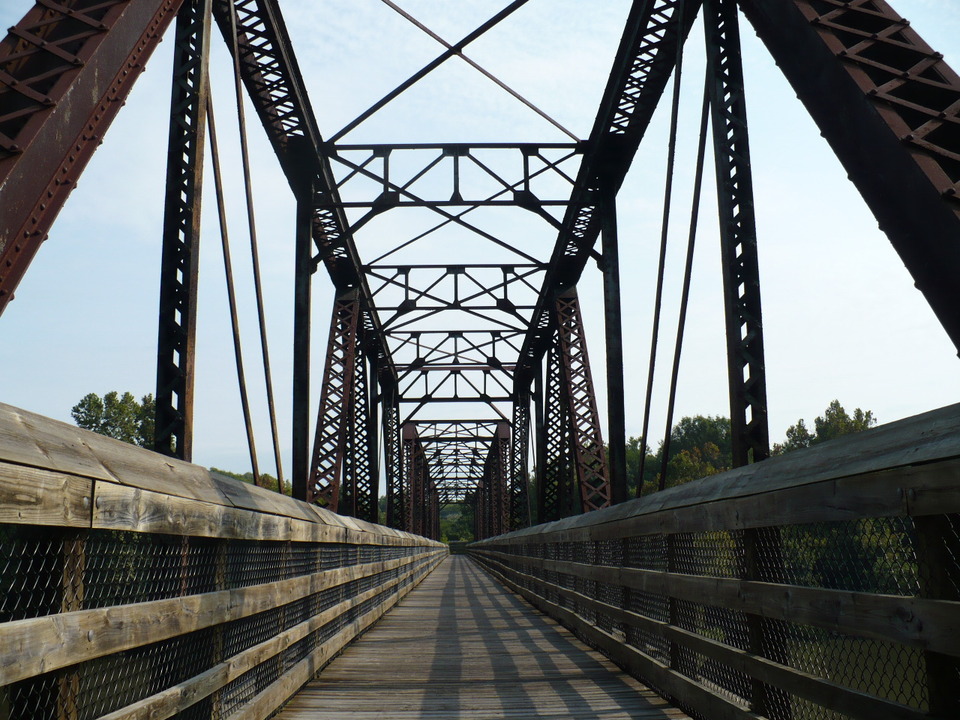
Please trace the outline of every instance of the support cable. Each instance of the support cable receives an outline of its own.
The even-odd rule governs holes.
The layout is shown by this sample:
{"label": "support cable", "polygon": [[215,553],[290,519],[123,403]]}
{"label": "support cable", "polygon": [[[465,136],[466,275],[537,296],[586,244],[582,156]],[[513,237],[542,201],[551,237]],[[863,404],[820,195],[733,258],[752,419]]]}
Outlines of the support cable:
{"label": "support cable", "polygon": [[236,8],[234,2],[229,2],[230,13],[234,76],[242,164],[244,177],[246,205],[257,310],[262,360],[278,483],[278,492],[283,493],[284,483],[271,369],[269,355],[259,258],[246,127],[243,99],[237,28]]}
{"label": "support cable", "polygon": [[[661,236],[650,353],[644,405],[639,466],[638,470],[636,496],[641,497],[646,460],[646,452],[652,396],[659,336],[669,225],[675,165],[681,88],[684,43],[678,41],[676,51],[676,65],[672,101],[664,198],[662,216]],[[684,13],[683,0],[676,11],[677,22],[682,24]]]}
{"label": "support cable", "polygon": [[699,213],[710,106],[709,85],[712,79],[707,76],[705,85],[700,126],[698,151],[689,229],[688,240],[677,332],[669,395],[665,434],[662,449],[661,464],[658,491],[665,489],[666,474],[669,457],[669,450],[677,384],[691,279],[693,258]]}
{"label": "support cable", "polygon": [[226,280],[232,327],[234,348],[242,407],[255,486],[261,485],[251,416],[242,360],[242,353],[235,290],[229,244],[225,206],[212,100],[212,96],[208,89],[207,102],[207,115],[212,165],[214,173],[215,188],[223,253]]}
{"label": "support cable", "polygon": [[381,0],[388,6],[457,56],[495,84],[569,137],[575,142],[579,142],[579,138],[548,114],[473,60],[464,54],[462,47],[453,46],[425,25],[390,0]]}

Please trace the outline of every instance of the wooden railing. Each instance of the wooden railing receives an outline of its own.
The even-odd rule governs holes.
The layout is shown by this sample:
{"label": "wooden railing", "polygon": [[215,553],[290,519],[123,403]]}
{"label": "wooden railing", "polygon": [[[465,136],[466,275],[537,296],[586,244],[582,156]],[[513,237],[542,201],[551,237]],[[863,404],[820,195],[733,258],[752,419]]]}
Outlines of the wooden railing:
{"label": "wooden railing", "polygon": [[471,545],[471,554],[504,583],[683,708],[707,719],[768,717],[786,720],[833,718],[960,718],[960,415],[960,405],[954,406],[719,475],[604,510],[507,534]]}
{"label": "wooden railing", "polygon": [[264,719],[318,672],[323,665],[413,588],[448,553],[441,543],[348,518],[180,462],[0,404],[0,720],[69,720],[139,718]]}

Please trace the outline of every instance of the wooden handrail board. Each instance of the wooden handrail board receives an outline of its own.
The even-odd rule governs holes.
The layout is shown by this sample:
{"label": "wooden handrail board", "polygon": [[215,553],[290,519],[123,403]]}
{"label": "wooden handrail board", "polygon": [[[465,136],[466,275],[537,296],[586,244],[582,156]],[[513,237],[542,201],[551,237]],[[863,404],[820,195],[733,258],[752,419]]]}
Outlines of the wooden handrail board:
{"label": "wooden handrail board", "polygon": [[114,607],[76,611],[6,623],[0,636],[0,686],[76,663],[152,643],[272,609],[332,587],[406,565],[444,552],[438,549],[416,555],[388,561],[351,566],[254,586]]}
{"label": "wooden handrail board", "polygon": [[690,508],[719,500],[752,496],[804,485],[952,459],[960,458],[960,403],[810,447],[679,486],[609,508],[497,536],[495,542],[503,542],[543,542],[548,535],[559,540],[563,533],[603,524],[621,522],[626,518],[667,510]]}
{"label": "wooden handrail board", "polygon": [[765,617],[823,627],[856,636],[892,641],[960,657],[960,602],[876,594],[752,581],[721,577],[697,576],[642,569],[588,564],[520,556],[478,549],[477,554],[608,584],[741,611]]}
{"label": "wooden handrail board", "polygon": [[90,479],[18,465],[0,462],[0,523],[23,524],[80,528],[89,528],[91,523],[91,510],[93,483]]}
{"label": "wooden handrail board", "polygon": [[372,598],[396,588],[401,582],[422,569],[422,565],[418,564],[389,582],[348,599],[273,637],[232,656],[210,669],[171,688],[103,716],[98,720],[136,720],[146,717],[152,720],[163,720],[174,715],[213,693],[258,665],[274,657],[302,639],[351,609]]}
{"label": "wooden handrail board", "polygon": [[[880,717],[892,720],[922,720],[927,714],[904,705],[849,688],[811,674],[725,644],[665,622],[659,621],[587,596],[572,589],[548,582],[519,571],[489,557],[486,562],[493,563],[502,575],[506,573],[546,587],[572,601],[612,619],[660,636],[670,642],[678,643],[696,652],[721,662],[734,669],[821,705],[854,717],[869,720]],[[589,622],[585,617],[577,615],[585,622]]]}

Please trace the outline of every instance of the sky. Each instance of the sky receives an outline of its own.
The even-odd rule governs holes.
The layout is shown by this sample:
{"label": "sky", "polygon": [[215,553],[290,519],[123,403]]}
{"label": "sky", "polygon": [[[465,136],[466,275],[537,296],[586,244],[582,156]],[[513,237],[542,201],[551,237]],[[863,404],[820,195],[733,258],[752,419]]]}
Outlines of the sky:
{"label": "sky", "polygon": [[[801,417],[809,422],[836,398],[847,408],[868,408],[883,423],[960,401],[960,366],[951,343],[824,140],[746,22],[742,25],[757,215],[771,438],[775,441]],[[159,264],[171,41],[158,48],[0,320],[0,401],[68,422],[71,407],[88,392],[128,391],[140,396],[154,391]],[[534,0],[467,50],[469,56],[582,138],[589,133],[629,5],[625,0]],[[327,138],[440,52],[443,48],[378,0],[285,0],[281,4],[321,130]],[[565,142],[567,137],[458,60],[453,60],[344,138],[344,142]],[[624,319],[627,435],[640,435],[666,158],[667,104],[662,102],[618,198]],[[213,196],[205,196],[198,326],[195,462],[241,472],[249,468],[236,381]],[[294,206],[286,181],[248,106],[258,232],[284,459],[289,468]],[[675,416],[728,413],[720,270],[712,179],[705,188]],[[257,341],[229,62],[218,31],[213,32],[212,85],[225,170],[233,259],[239,287],[243,337],[262,469],[273,472]],[[686,49],[680,136],[658,376],[651,412],[651,445],[662,437],[695,154],[703,60],[702,33],[696,28]],[[960,5],[953,0],[898,0],[892,4],[955,69],[960,67]],[[461,37],[506,5],[505,0],[404,0],[400,5],[450,42]],[[605,414],[601,275],[591,262],[579,286],[602,418]],[[363,259],[375,257],[424,222],[416,213],[379,218],[358,244]],[[322,271],[314,279],[314,408],[317,404],[332,287]],[[396,258],[396,262],[430,262],[452,244],[465,259],[499,262],[485,247],[458,235],[442,249],[424,242]],[[525,216],[511,216],[506,226],[485,220],[498,233],[513,224],[527,252],[548,256],[555,237]],[[0,22],[12,26],[31,4],[23,0],[0,4]]]}

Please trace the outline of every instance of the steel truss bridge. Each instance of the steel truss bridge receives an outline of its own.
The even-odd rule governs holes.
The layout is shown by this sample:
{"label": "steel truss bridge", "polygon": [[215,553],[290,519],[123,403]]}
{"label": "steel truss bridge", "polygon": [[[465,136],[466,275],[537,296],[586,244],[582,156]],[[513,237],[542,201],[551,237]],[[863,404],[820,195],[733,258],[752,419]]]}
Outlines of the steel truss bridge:
{"label": "steel truss bridge", "polygon": [[[322,134],[277,0],[38,0],[0,44],[0,312],[7,304],[154,49],[165,35],[175,43],[160,277],[155,453],[126,448],[8,406],[0,407],[0,537],[5,543],[0,663],[0,717],[266,717],[441,562],[439,509],[455,501],[474,509],[474,558],[491,574],[686,711],[704,717],[956,717],[960,646],[959,410],[948,408],[791,458],[770,458],[757,236],[738,15],[749,21],[819,128],[954,344],[960,349],[960,78],[885,0],[633,0],[589,136],[579,138],[467,57],[466,48],[528,3],[516,0],[453,44],[386,0],[446,48],[432,61],[332,136]],[[706,483],[628,502],[616,198],[658,106],[667,102],[693,23],[703,22],[707,57],[698,177],[702,179],[706,144],[712,143],[718,207],[734,470]],[[224,226],[222,182],[207,72],[212,35],[221,35],[232,58],[238,97],[245,90],[296,200],[291,499],[212,476],[191,462],[201,194],[205,156],[212,162],[214,197]],[[453,57],[467,61],[568,136],[566,142],[350,144],[349,133]],[[591,260],[603,272],[604,348],[607,418],[601,418],[576,284]],[[869,572],[830,570],[828,581],[801,578],[802,548],[829,537],[832,567],[855,563],[852,533],[866,533],[878,549]],[[335,288],[322,375],[311,377],[313,283],[325,271]],[[370,257],[359,252],[384,214],[431,212],[435,222]],[[278,476],[282,473],[259,274],[256,270],[260,333]],[[254,476],[260,471],[238,345],[238,369]],[[473,260],[460,249],[463,234],[486,246],[496,262]],[[244,137],[244,181],[256,264],[251,174]],[[549,255],[529,250],[529,218],[552,245]],[[427,239],[432,263],[403,261],[405,250]],[[152,681],[116,680],[126,659]],[[473,219],[482,213],[505,217],[495,234]],[[847,676],[829,668],[827,645],[845,659]],[[380,479],[385,479],[386,522],[377,526]],[[868,654],[882,659],[857,675]]]}

